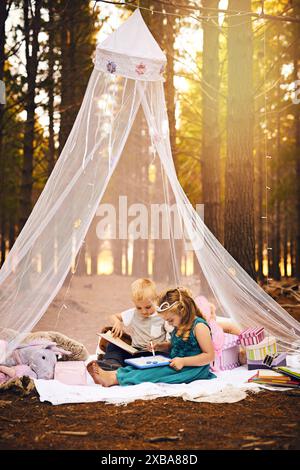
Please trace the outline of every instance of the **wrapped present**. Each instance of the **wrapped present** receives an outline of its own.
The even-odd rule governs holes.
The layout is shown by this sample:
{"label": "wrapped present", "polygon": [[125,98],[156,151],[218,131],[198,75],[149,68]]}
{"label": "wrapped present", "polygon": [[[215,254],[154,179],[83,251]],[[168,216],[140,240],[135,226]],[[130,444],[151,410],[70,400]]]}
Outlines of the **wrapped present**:
{"label": "wrapped present", "polygon": [[55,366],[54,379],[59,381],[65,384],[72,385],[87,385],[87,377],[86,366],[84,361],[58,361]]}
{"label": "wrapped present", "polygon": [[[264,360],[247,360],[248,370],[261,369],[271,369],[269,368],[271,367],[264,363]],[[274,356],[274,358],[272,362],[272,367],[286,366],[286,358],[287,354],[285,353],[278,353],[278,354]]]}
{"label": "wrapped present", "polygon": [[247,346],[244,348],[246,349],[247,361],[259,360],[263,361],[265,357],[267,354],[274,355],[277,353],[277,348],[276,341],[274,337],[270,336],[263,339],[259,344],[255,344]]}
{"label": "wrapped present", "polygon": [[255,344],[259,344],[265,337],[264,328],[262,327],[256,327],[254,328],[252,327],[245,330],[241,333],[240,332],[239,338],[240,344],[244,346],[247,346]]}
{"label": "wrapped present", "polygon": [[224,335],[224,342],[221,354],[216,357],[212,368],[215,370],[229,370],[240,366],[239,357],[239,339],[237,335],[234,335],[226,333]]}

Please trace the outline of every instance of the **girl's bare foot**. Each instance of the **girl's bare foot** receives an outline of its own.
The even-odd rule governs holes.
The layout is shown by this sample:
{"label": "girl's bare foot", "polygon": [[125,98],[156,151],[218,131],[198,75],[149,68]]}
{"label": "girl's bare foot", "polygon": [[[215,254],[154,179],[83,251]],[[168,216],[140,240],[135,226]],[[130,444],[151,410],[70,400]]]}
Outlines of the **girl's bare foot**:
{"label": "girl's bare foot", "polygon": [[87,365],[87,369],[89,373],[92,377],[95,383],[107,387],[114,385],[117,385],[118,383],[115,371],[105,371],[100,368],[96,361],[92,361]]}

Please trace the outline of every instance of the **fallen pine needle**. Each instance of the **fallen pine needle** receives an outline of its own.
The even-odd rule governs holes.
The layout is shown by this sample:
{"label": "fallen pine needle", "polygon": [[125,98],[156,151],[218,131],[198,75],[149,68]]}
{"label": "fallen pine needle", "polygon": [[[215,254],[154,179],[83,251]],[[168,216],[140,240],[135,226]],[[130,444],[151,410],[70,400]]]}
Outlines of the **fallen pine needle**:
{"label": "fallen pine needle", "polygon": [[1,416],[0,420],[1,418],[1,420],[13,423],[21,423],[28,422],[28,420],[14,419],[9,418],[2,416]]}
{"label": "fallen pine needle", "polygon": [[257,439],[257,436],[243,436],[243,440],[253,441],[257,441],[258,437]]}
{"label": "fallen pine needle", "polygon": [[177,436],[156,436],[158,437],[154,437],[150,438],[144,440],[147,442],[155,442],[172,441],[176,441],[181,439],[181,437]]}
{"label": "fallen pine needle", "polygon": [[263,446],[267,445],[276,444],[276,441],[272,440],[273,441],[253,441],[255,442],[245,444],[240,447],[242,448],[246,448],[256,446]]}
{"label": "fallen pine needle", "polygon": [[49,431],[50,433],[66,435],[83,436],[85,436],[89,434],[88,432],[84,431]]}

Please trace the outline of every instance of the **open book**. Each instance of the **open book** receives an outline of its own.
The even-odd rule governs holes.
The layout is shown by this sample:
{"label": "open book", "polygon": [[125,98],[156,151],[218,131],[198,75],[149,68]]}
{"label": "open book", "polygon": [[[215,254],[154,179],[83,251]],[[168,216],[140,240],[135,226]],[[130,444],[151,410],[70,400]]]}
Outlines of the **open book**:
{"label": "open book", "polygon": [[135,348],[125,342],[121,339],[113,336],[111,332],[111,330],[110,330],[105,333],[97,333],[98,336],[117,346],[131,354],[136,354],[134,353],[140,352]]}

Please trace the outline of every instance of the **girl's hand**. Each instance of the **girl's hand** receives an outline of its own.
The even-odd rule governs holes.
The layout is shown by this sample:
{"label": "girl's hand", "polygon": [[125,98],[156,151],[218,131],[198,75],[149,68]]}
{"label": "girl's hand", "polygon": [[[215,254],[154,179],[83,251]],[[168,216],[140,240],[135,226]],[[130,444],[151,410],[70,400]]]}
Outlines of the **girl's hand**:
{"label": "girl's hand", "polygon": [[[152,343],[153,345],[153,350],[155,351],[159,350],[159,347],[160,343],[156,344]],[[149,342],[146,348],[147,351],[152,352],[151,342],[150,344]]]}
{"label": "girl's hand", "polygon": [[182,369],[185,365],[184,362],[184,358],[183,358],[176,357],[172,359],[169,365],[173,368],[178,371]]}
{"label": "girl's hand", "polygon": [[116,320],[113,326],[111,332],[112,330],[112,336],[115,337],[121,337],[123,333],[123,325],[121,321],[117,320]]}
{"label": "girl's hand", "polygon": [[[151,344],[149,343],[148,342],[146,349],[146,351],[151,352],[152,352]],[[155,352],[155,345],[153,345],[153,348]]]}

